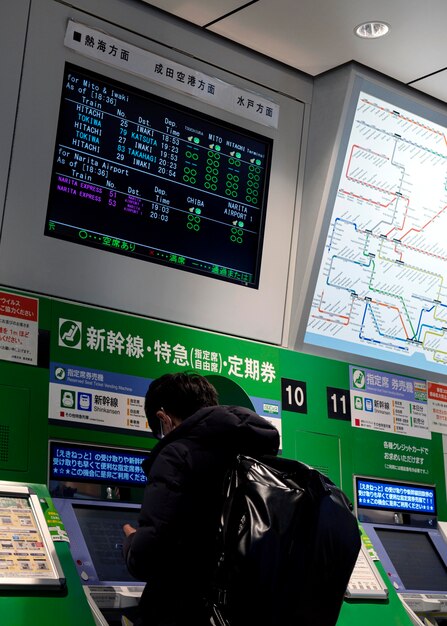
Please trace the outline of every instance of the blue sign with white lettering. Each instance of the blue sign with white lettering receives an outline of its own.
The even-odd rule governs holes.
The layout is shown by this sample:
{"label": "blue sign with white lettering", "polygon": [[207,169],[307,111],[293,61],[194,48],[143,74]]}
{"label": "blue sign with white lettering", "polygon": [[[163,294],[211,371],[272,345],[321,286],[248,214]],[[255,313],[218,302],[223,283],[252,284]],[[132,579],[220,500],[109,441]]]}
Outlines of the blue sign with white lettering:
{"label": "blue sign with white lettering", "polygon": [[396,483],[366,479],[357,479],[357,508],[365,507],[370,509],[391,510],[403,512],[436,514],[435,488],[431,486],[418,485],[414,484]]}
{"label": "blue sign with white lettering", "polygon": [[49,469],[50,480],[65,481],[76,481],[98,483],[103,483],[109,485],[121,485],[144,486],[146,482],[146,477],[142,468],[143,461],[149,456],[149,452],[137,451],[115,448],[109,448],[52,441],[50,444]]}

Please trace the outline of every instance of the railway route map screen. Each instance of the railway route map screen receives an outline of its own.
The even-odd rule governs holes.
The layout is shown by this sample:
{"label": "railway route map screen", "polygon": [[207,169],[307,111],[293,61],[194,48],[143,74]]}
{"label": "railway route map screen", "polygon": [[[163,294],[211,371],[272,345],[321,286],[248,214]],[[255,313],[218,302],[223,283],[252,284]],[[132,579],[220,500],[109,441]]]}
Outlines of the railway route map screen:
{"label": "railway route map screen", "polygon": [[346,147],[341,156],[343,166],[337,172],[330,198],[332,214],[304,338],[306,343],[441,373],[447,371],[447,131],[438,112],[440,124],[360,90]]}

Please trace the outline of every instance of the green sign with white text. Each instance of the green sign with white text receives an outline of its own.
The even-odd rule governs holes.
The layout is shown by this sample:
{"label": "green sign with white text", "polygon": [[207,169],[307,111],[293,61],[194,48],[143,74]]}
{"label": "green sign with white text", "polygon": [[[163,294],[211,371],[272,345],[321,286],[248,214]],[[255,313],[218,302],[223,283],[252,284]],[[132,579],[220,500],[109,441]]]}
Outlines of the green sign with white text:
{"label": "green sign with white text", "polygon": [[192,370],[206,376],[223,377],[242,387],[251,400],[256,411],[280,427],[280,409],[279,350],[274,347],[114,312],[54,301],[52,312],[49,419],[67,424],[75,422],[94,427],[123,429],[142,433],[147,432],[143,401],[149,381],[166,373]]}

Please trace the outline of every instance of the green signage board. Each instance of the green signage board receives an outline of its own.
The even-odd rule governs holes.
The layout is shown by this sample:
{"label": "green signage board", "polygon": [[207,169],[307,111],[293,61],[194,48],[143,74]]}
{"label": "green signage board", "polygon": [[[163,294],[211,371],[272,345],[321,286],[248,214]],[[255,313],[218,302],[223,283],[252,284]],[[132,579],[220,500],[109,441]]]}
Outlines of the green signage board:
{"label": "green signage board", "polygon": [[241,387],[250,399],[255,410],[280,426],[280,409],[279,350],[274,347],[114,312],[62,302],[54,302],[52,310],[49,417],[52,422],[89,425],[95,428],[116,429],[145,434],[147,424],[144,414],[143,400],[149,381],[167,373],[191,370],[217,380],[221,377]]}

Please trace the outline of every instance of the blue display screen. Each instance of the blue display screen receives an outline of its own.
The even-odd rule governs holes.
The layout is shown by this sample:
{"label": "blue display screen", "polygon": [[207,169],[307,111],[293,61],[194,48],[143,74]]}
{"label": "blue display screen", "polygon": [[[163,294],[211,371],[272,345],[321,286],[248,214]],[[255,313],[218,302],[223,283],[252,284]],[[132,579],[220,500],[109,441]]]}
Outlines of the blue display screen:
{"label": "blue display screen", "polygon": [[382,510],[389,510],[413,513],[417,513],[436,514],[436,509],[435,488],[431,486],[418,485],[384,481],[357,478],[357,507]]}
{"label": "blue display screen", "polygon": [[146,477],[142,468],[142,462],[149,456],[149,452],[135,451],[127,449],[110,448],[50,441],[49,472],[50,480],[65,481],[76,481],[96,483],[103,483],[109,485],[119,485],[142,486],[146,483]]}

